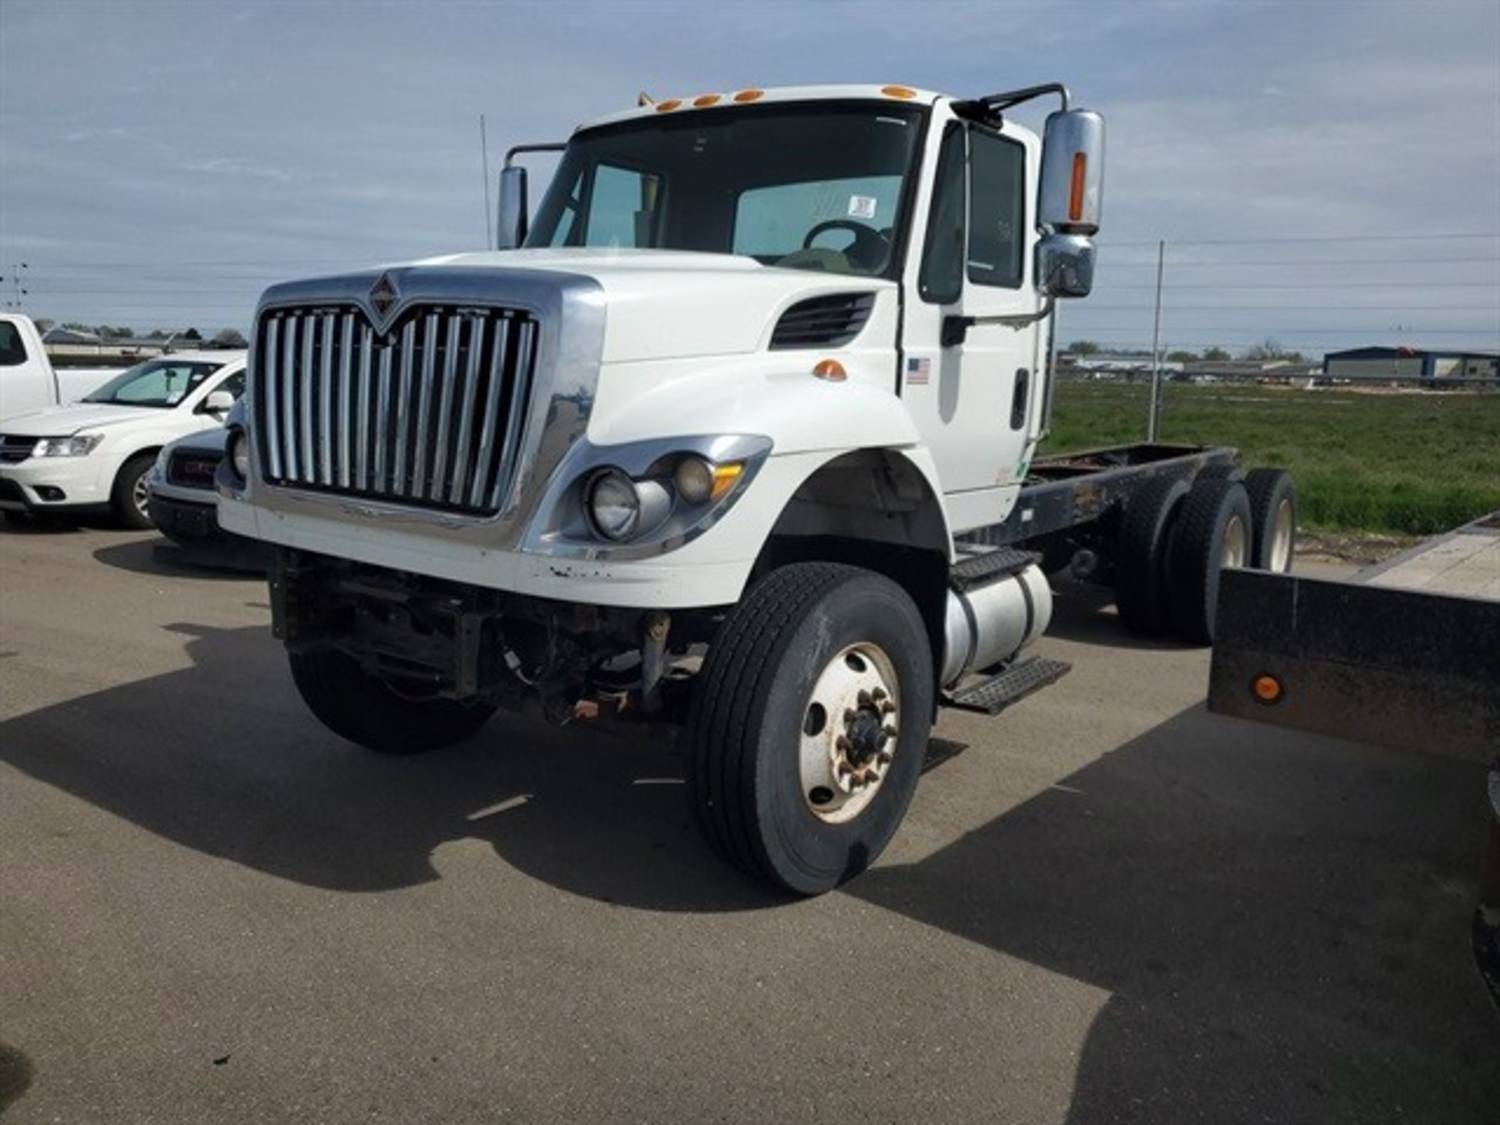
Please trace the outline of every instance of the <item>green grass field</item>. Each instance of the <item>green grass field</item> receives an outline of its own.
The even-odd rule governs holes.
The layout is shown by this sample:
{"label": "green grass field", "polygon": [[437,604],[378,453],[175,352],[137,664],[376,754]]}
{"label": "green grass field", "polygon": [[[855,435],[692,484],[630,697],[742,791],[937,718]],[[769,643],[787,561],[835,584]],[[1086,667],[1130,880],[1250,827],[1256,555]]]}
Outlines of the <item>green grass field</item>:
{"label": "green grass field", "polygon": [[[1290,469],[1298,487],[1302,523],[1311,529],[1424,535],[1444,531],[1500,506],[1500,393],[1432,393],[1378,394],[1233,384],[1202,386],[1166,384],[1161,440],[1228,445],[1241,449],[1245,466],[1272,465]],[[1051,454],[1144,439],[1149,397],[1149,379],[1132,383],[1064,381],[1056,387],[1052,433],[1041,452]]]}

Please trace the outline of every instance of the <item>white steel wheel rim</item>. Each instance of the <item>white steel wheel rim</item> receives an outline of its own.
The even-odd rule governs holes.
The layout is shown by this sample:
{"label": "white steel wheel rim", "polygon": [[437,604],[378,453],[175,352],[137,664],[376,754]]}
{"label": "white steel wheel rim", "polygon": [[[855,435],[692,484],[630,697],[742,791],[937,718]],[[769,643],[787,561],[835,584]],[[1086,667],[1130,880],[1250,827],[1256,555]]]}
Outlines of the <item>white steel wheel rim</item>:
{"label": "white steel wheel rim", "polygon": [[1222,553],[1222,566],[1228,568],[1244,567],[1248,554],[1249,537],[1245,522],[1238,514],[1230,518],[1225,528]]}
{"label": "white steel wheel rim", "polygon": [[829,824],[847,823],[859,816],[875,797],[889,773],[898,743],[900,706],[899,686],[892,662],[880,647],[866,641],[845,647],[833,657],[816,679],[800,718],[799,747],[799,776],[804,803],[814,816]]}
{"label": "white steel wheel rim", "polygon": [[1274,517],[1270,569],[1276,572],[1288,572],[1291,568],[1293,528],[1293,512],[1291,500],[1284,497],[1278,504]]}
{"label": "white steel wheel rim", "polygon": [[149,493],[147,479],[147,474],[143,473],[137,477],[132,486],[131,494],[133,503],[138,512],[144,516],[148,514],[148,501]]}

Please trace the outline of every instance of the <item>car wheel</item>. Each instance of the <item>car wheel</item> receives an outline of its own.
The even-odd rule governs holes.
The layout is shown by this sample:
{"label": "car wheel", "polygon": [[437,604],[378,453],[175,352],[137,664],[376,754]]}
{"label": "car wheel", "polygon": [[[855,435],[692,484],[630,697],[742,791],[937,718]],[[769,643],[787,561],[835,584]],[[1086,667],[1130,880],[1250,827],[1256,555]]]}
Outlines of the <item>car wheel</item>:
{"label": "car wheel", "polygon": [[148,510],[148,498],[147,477],[155,462],[157,456],[153,451],[134,455],[126,461],[117,474],[111,493],[111,507],[116,520],[126,527],[134,529],[145,529],[153,526]]}

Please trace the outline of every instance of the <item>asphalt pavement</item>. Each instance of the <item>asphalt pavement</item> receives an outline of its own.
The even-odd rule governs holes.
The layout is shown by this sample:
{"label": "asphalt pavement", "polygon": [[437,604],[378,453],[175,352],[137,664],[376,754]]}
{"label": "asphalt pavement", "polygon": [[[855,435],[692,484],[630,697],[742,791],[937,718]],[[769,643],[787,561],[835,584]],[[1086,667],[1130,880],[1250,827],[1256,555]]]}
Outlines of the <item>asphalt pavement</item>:
{"label": "asphalt pavement", "polygon": [[1097,595],[1064,588],[1044,652],[1073,661],[1072,674],[997,718],[945,711],[908,821],[877,866],[841,890],[810,902],[776,899],[722,864],[697,838],[685,809],[682,754],[658,739],[501,717],[465,746],[409,761],[372,757],[321,729],[294,695],[260,580],[182,565],[151,536],[106,529],[0,527],[0,1114],[9,1122],[493,1121],[686,1122],[1485,1122],[1500,1121],[1500,1020],[1472,965],[1468,926],[1484,823],[1482,766],[1254,726],[1204,713],[1207,652],[1128,639]]}

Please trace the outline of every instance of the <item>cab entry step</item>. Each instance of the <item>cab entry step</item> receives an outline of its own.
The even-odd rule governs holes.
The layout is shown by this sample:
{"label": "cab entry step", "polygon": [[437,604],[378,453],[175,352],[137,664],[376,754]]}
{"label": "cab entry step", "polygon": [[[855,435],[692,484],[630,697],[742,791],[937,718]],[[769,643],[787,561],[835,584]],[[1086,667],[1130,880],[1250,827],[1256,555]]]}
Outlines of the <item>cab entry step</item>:
{"label": "cab entry step", "polygon": [[945,695],[942,705],[994,715],[1026,696],[1056,681],[1071,670],[1071,664],[1065,661],[1037,656],[1011,665],[996,675],[954,692]]}
{"label": "cab entry step", "polygon": [[1005,546],[982,554],[971,555],[950,567],[950,580],[959,591],[967,591],[1002,575],[1016,573],[1035,563],[1040,563],[1042,555]]}

